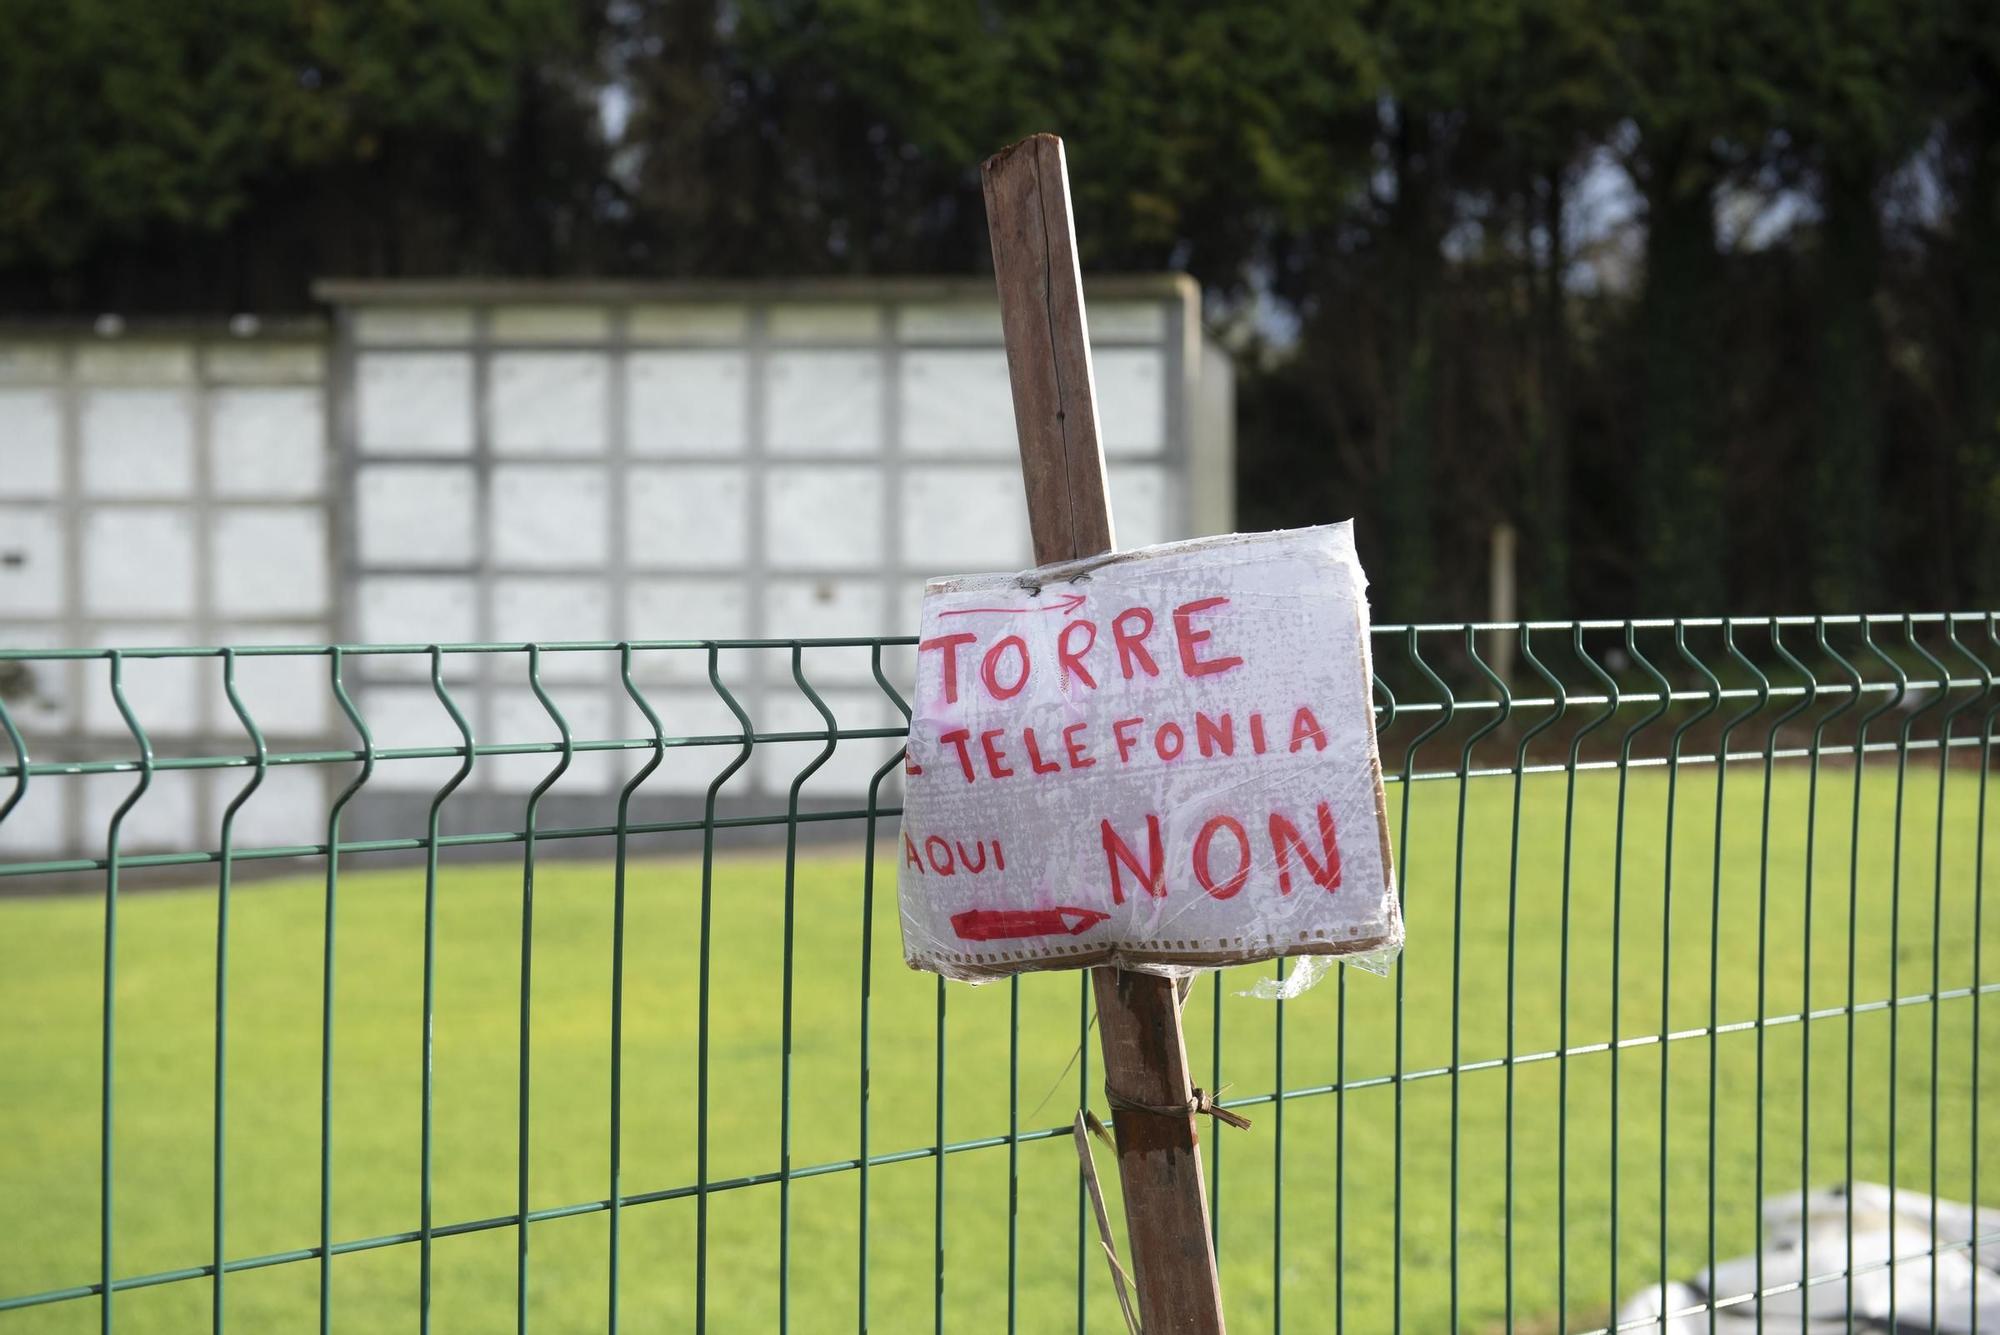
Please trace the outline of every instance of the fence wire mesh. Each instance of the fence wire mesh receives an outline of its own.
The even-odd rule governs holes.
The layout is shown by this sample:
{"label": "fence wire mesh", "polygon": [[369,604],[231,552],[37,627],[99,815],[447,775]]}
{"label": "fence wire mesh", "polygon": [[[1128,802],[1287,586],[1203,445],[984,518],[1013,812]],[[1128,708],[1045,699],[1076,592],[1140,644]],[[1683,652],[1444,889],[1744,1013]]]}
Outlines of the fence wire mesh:
{"label": "fence wire mesh", "polygon": [[[1071,1104],[1100,1106],[1087,978],[1044,974],[971,991],[898,966],[893,842],[911,639],[1,650],[0,913],[0,1236],[0,1329],[496,1329],[1114,1329],[1119,1322],[1068,1141]],[[1184,1003],[1191,1063],[1258,1125],[1204,1143],[1214,1236],[1234,1328],[1350,1330],[1704,1328],[1808,1329],[1884,1276],[1903,1329],[1944,1329],[1939,1268],[2000,1251],[2000,1215],[1934,1204],[1994,1200],[1981,1171],[1989,921],[1984,912],[2000,628],[1985,612],[1878,617],[1415,625],[1375,628],[1378,718],[1410,945],[1388,980],[1342,970],[1290,1002],[1238,995],[1284,965],[1203,976]],[[1927,1226],[1870,1251],[1847,1192],[1844,1237],[1772,1251],[1764,1202],[1869,1181],[1930,1198]],[[20,817],[55,792],[102,846],[36,849]],[[259,803],[299,772],[313,833],[281,839]],[[311,735],[259,723],[309,691],[332,703],[340,726]],[[236,734],[186,727],[161,672],[179,672]],[[1619,1318],[1650,1285],[1702,1276],[1672,1313]],[[174,783],[197,781],[215,797],[141,819]]]}

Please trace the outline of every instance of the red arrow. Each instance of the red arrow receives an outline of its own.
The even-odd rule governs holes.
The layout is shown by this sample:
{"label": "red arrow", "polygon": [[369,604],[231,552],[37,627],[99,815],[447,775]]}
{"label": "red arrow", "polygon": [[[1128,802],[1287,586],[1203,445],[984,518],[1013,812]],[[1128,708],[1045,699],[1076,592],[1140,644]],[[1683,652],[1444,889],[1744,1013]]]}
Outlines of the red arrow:
{"label": "red arrow", "polygon": [[939,616],[964,615],[983,613],[1006,614],[1024,614],[1056,611],[1065,613],[1074,611],[1083,605],[1086,599],[1080,592],[1062,596],[1050,605],[1023,607],[996,607],[953,609],[940,612]]}
{"label": "red arrow", "polygon": [[980,941],[1011,939],[1060,934],[1079,935],[1109,918],[1107,913],[1082,907],[1061,906],[1045,909],[1019,910],[970,910],[953,915],[950,921],[960,939]]}

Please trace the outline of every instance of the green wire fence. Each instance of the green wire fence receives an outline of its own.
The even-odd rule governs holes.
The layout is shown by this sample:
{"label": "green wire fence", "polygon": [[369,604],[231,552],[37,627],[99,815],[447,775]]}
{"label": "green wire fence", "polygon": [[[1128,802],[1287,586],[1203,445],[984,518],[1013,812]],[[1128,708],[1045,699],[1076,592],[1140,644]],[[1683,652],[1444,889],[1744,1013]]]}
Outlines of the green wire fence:
{"label": "green wire fence", "polygon": [[[865,661],[871,689],[903,717],[909,638],[754,641],[0,650],[0,673],[61,673],[107,695],[125,729],[122,747],[70,730],[36,738],[0,689],[0,827],[45,784],[125,783],[96,849],[0,854],[1,919],[42,892],[89,894],[101,905],[96,1100],[60,1114],[96,1120],[95,1239],[76,1238],[72,1271],[29,1274],[0,1260],[0,1331],[92,1307],[101,1330],[123,1329],[126,1294],[166,1286],[205,1286],[212,1329],[223,1331],[234,1278],[283,1266],[315,1271],[316,1304],[296,1325],[334,1328],[338,1263],[391,1249],[416,1253],[410,1323],[432,1329],[436,1244],[475,1234],[512,1235],[515,1326],[533,1325],[538,1230],[569,1219],[602,1218],[602,1280],[554,1295],[591,1328],[661,1329],[621,1246],[635,1210],[689,1210],[693,1253],[669,1284],[693,1328],[1111,1329],[1118,1323],[1081,1189],[1066,1153],[1070,1100],[1099,1107],[1088,979],[1041,974],[1003,984],[1007,1008],[978,1007],[1006,1069],[966,1070],[968,992],[877,958],[893,935],[901,726],[844,722],[816,678],[829,654]],[[1723,1328],[1808,1330],[1884,1272],[1905,1329],[1940,1329],[1940,1268],[2000,1258],[2000,1194],[1981,1174],[1985,1038],[1987,829],[2000,677],[2000,622],[1978,614],[1384,626],[1373,631],[1379,732],[1410,945],[1386,980],[1345,969],[1288,1001],[1242,995],[1287,964],[1199,977],[1185,1001],[1191,1060],[1259,1123],[1249,1134],[1203,1134],[1215,1240],[1234,1328],[1343,1330]],[[134,1108],[118,1099],[121,883],[176,868],[214,896],[208,1201],[182,1201],[184,1264],[137,1272],[121,1261],[119,1153]],[[318,1009],[298,1040],[318,1052],[317,1232],[251,1255],[232,1246],[231,976],[231,911],[247,868],[312,876],[283,890],[320,896]],[[342,877],[400,864],[422,887],[419,1146],[407,1228],[358,1237],[335,1228],[344,1183],[372,1168],[335,1155]],[[435,1190],[440,902],[466,863],[519,858],[514,1209],[478,1218],[442,1215]],[[602,1194],[547,1200],[534,1177],[537,878],[559,851],[609,858],[607,1074]],[[692,1174],[684,1180],[632,1181],[627,985],[638,968],[626,926],[662,853],[698,855],[694,998],[678,1059],[692,1105]],[[850,840],[859,919],[851,1078],[838,1090],[795,1086],[801,1043],[832,1024],[800,990],[803,857],[823,858],[826,836]],[[720,850],[760,848],[780,888],[775,1050],[730,1051],[716,1005]],[[1840,1247],[1808,1233],[1796,1255],[1767,1248],[1765,1203],[1872,1180],[1931,1198],[1921,1244],[1898,1232],[1881,1256],[1858,1250],[1852,1190]],[[241,734],[166,742],[127,689],[136,664],[204,659]],[[748,1059],[777,1067],[776,1145],[761,1172],[717,1174],[711,1115],[721,1079]],[[239,684],[247,662],[313,659],[345,729],[304,743],[273,742]],[[127,821],[158,781],[181,770],[239,776],[212,840],[193,828],[171,847],[127,847]],[[273,774],[297,767],[327,776],[322,837],[302,844],[244,842],[238,821]],[[398,665],[420,668],[453,741],[392,746],[357,686]],[[749,1193],[776,1197],[767,1266],[748,1279],[711,1250],[711,1208]],[[395,764],[446,767],[404,832],[350,837],[344,825]],[[486,764],[512,755],[547,764],[496,828],[463,828],[453,801]],[[854,1182],[846,1272],[800,1268],[794,1243],[832,1228],[821,1202],[795,1202],[795,1185],[829,1177]],[[596,737],[572,724],[552,674],[595,662],[641,724]],[[521,671],[550,741],[481,742],[476,695]],[[880,1174],[925,1162],[927,1231],[928,1274],[914,1274],[906,1209],[886,1238]],[[928,1081],[928,1136],[884,1137],[880,1074],[892,1058]],[[701,684],[734,727],[687,732],[653,682],[663,661]],[[600,820],[550,819],[583,757],[620,756]],[[800,1114],[816,1124],[835,1100],[855,1116],[852,1153],[797,1161]],[[1665,1279],[1689,1281],[1698,1301],[1635,1318],[1626,1305]],[[969,1199],[954,1166],[1004,1161],[1005,1191]],[[815,781],[838,753],[864,753],[861,792]],[[696,766],[705,782],[671,802],[653,791],[668,762]],[[815,727],[759,727],[775,695],[809,705]],[[40,1201],[0,1197],[0,1232],[33,1226]],[[1750,1284],[1721,1284],[1734,1256],[1756,1257]],[[759,780],[759,750],[799,762]],[[1965,1227],[1940,1199],[1982,1204]],[[947,1091],[983,1079],[974,1107]]]}

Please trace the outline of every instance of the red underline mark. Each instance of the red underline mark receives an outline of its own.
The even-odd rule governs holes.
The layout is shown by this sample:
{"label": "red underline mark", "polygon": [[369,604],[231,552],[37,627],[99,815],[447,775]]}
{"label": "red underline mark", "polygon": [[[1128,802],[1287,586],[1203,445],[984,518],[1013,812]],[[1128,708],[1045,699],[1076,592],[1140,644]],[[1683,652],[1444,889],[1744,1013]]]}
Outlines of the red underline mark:
{"label": "red underline mark", "polygon": [[1108,919],[1107,913],[1083,907],[1059,906],[1045,909],[1015,910],[974,909],[953,915],[950,920],[954,930],[962,940],[989,941],[1061,934],[1075,936]]}

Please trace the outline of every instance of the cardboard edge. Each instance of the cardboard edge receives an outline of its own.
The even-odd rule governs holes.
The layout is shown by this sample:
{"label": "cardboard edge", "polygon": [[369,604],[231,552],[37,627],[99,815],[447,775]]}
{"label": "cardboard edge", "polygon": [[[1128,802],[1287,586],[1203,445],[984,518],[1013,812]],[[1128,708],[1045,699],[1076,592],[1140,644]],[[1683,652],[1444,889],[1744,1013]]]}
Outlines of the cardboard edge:
{"label": "cardboard edge", "polygon": [[905,964],[914,971],[932,973],[958,980],[990,981],[1032,972],[1066,972],[1100,967],[1137,968],[1215,968],[1262,963],[1281,958],[1297,958],[1307,956],[1350,957],[1375,953],[1398,943],[1397,934],[1390,932],[1374,936],[1337,941],[1306,941],[1281,951],[1239,953],[1210,951],[1167,952],[1100,947],[1084,952],[987,965],[905,956]]}

